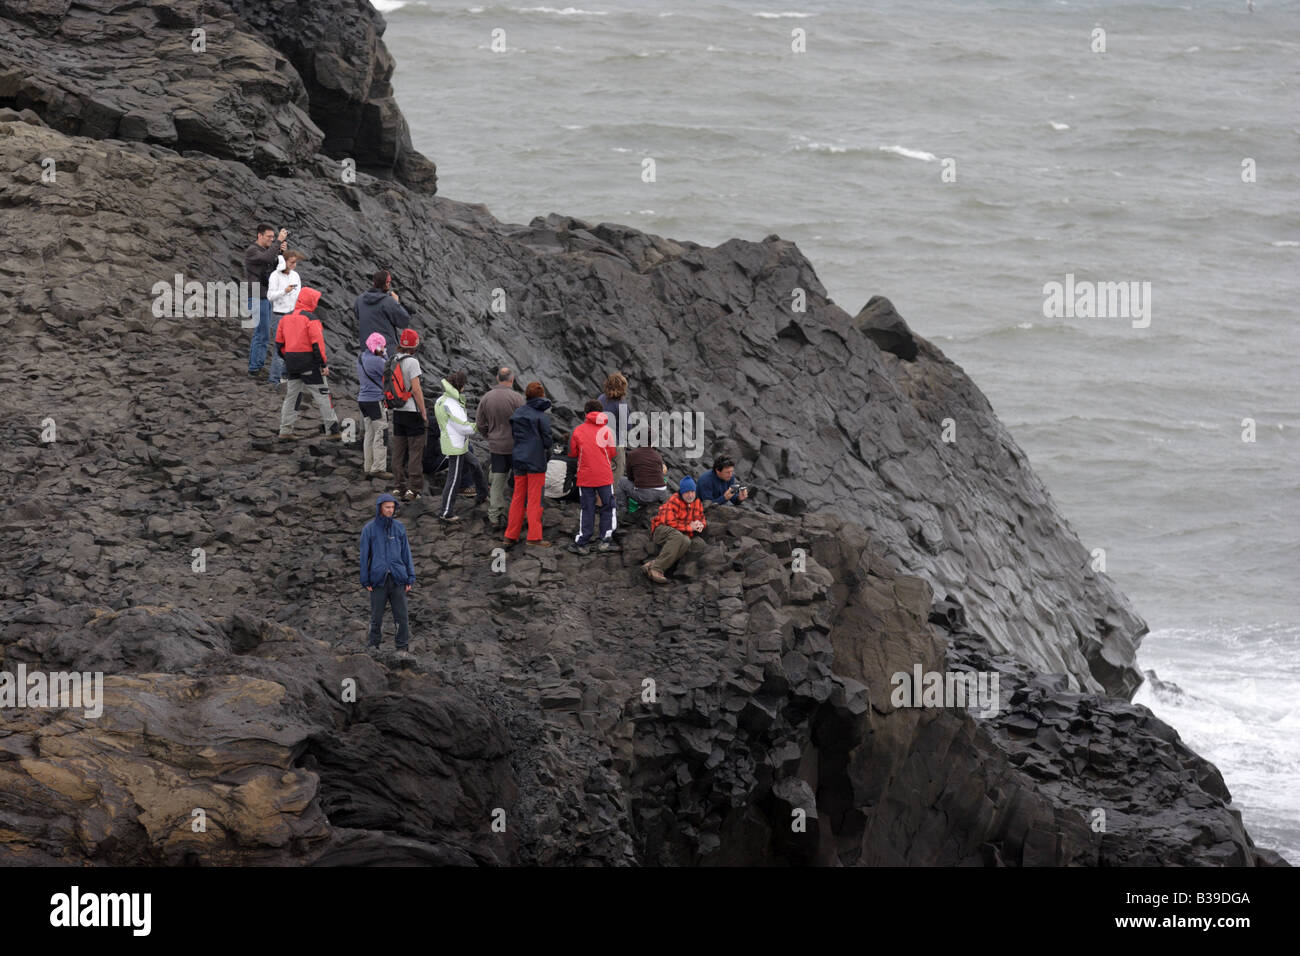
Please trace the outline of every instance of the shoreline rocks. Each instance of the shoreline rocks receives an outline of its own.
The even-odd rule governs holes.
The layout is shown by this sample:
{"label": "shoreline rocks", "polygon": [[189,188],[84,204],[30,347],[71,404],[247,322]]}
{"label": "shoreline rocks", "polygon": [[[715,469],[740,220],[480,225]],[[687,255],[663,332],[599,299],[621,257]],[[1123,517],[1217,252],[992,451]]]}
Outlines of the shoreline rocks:
{"label": "shoreline rocks", "polygon": [[[12,397],[14,427],[0,437],[10,504],[0,514],[0,646],[4,665],[102,671],[110,705],[98,723],[71,711],[8,711],[0,747],[5,861],[43,863],[999,864],[1277,861],[1251,846],[1216,772],[1128,699],[1142,679],[1133,659],[1146,626],[1081,544],[976,385],[877,296],[856,319],[832,303],[798,247],[775,236],[708,247],[555,214],[508,225],[481,207],[437,197],[434,164],[415,153],[391,94],[382,18],[343,2],[202,5],[209,53],[166,56],[169,83],[154,83],[162,50],[190,43],[200,5],[148,2],[127,7],[0,1],[0,215],[5,223],[0,322],[14,346],[0,382]],[[633,409],[704,415],[706,445],[664,449],[673,476],[704,469],[717,449],[737,455],[754,505],[709,518],[715,528],[666,589],[651,592],[637,571],[646,536],[632,529],[622,557],[511,554],[503,575],[492,571],[494,539],[477,516],[446,533],[426,505],[402,508],[422,585],[411,597],[416,662],[360,652],[365,613],[355,580],[355,539],[379,492],[360,477],[360,444],[274,443],[279,393],[244,374],[249,334],[234,317],[157,314],[154,285],[238,278],[238,253],[263,218],[289,226],[307,284],[319,289],[339,416],[356,419],[352,301],[378,266],[392,267],[431,376],[464,366],[478,392],[501,361],[545,382],[563,429],[614,367],[630,377]],[[890,705],[890,674],[974,664],[1016,683],[1017,711],[998,720]],[[1081,718],[1107,754],[1081,766],[1054,743]],[[1090,830],[1088,812],[1099,805],[1122,817],[1123,846]],[[1176,791],[1176,807],[1134,806],[1108,792],[1130,778],[1155,802]],[[547,509],[548,537],[575,522],[568,507]],[[1189,826],[1202,829],[1188,849],[1170,841]],[[195,808],[211,822],[204,834],[191,829]],[[68,362],[89,372],[66,387]]]}

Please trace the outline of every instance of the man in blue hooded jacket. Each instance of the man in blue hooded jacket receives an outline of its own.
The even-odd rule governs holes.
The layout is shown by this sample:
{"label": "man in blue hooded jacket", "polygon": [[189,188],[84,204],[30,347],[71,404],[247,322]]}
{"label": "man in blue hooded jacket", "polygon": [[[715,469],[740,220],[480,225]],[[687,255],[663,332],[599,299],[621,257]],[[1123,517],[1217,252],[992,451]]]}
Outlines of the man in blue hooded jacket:
{"label": "man in blue hooded jacket", "polygon": [[409,642],[407,595],[416,580],[411,553],[404,526],[394,518],[397,501],[391,494],[382,494],[377,497],[375,518],[364,526],[360,541],[360,583],[370,592],[371,614],[368,644],[369,648],[378,648],[381,642],[383,613],[390,604],[397,629],[395,640],[399,654],[406,654]]}

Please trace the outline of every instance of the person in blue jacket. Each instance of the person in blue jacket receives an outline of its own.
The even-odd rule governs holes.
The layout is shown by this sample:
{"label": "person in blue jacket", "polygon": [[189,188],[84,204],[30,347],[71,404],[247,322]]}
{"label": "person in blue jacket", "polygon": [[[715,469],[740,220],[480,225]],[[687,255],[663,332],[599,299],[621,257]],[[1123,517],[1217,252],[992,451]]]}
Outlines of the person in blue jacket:
{"label": "person in blue jacket", "polygon": [[386,606],[390,605],[397,628],[395,640],[399,654],[407,654],[409,638],[407,595],[415,583],[415,575],[411,552],[404,527],[394,516],[397,504],[396,498],[390,494],[382,494],[377,497],[375,518],[364,526],[360,540],[360,583],[370,592],[371,614],[368,644],[369,648],[379,648],[381,640],[383,616]]}
{"label": "person in blue jacket", "polygon": [[703,473],[697,480],[698,497],[705,505],[722,504],[739,504],[748,498],[748,489],[740,485],[735,475],[735,461],[724,454],[715,460],[711,469]]}

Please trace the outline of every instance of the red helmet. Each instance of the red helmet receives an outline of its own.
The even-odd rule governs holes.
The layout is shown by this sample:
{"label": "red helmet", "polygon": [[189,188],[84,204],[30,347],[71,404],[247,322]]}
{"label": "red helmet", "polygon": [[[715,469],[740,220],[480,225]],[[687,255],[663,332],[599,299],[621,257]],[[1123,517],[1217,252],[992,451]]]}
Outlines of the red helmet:
{"label": "red helmet", "polygon": [[403,330],[400,334],[399,341],[399,347],[407,349],[412,349],[418,347],[420,342],[419,334],[413,329],[408,328]]}

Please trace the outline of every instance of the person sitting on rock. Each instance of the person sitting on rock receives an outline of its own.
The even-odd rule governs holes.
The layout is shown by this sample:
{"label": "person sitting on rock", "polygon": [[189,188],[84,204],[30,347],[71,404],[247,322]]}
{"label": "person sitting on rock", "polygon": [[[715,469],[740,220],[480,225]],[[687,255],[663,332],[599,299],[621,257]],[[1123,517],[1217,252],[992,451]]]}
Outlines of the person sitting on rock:
{"label": "person sitting on rock", "polygon": [[659,507],[651,523],[651,539],[653,544],[660,549],[656,557],[642,565],[642,570],[651,581],[657,584],[667,584],[666,574],[688,551],[695,535],[703,532],[707,526],[702,503],[697,497],[696,482],[688,476],[682,479],[675,494]]}
{"label": "person sitting on rock", "polygon": [[615,493],[617,506],[620,510],[627,510],[629,498],[636,501],[638,505],[660,504],[668,500],[671,493],[664,482],[668,470],[659,452],[651,445],[632,448],[627,454],[626,461],[628,474],[617,480]]}
{"label": "person sitting on rock", "polygon": [[731,458],[723,454],[715,460],[711,469],[703,473],[698,480],[698,491],[700,500],[706,505],[729,504],[736,505],[746,500],[748,496],[748,489],[740,485],[735,475],[735,461]]}
{"label": "person sitting on rock", "polygon": [[386,410],[384,405],[383,382],[387,356],[386,341],[380,333],[373,333],[366,339],[366,348],[359,354],[357,363],[358,389],[357,402],[364,419],[364,470],[367,477],[385,479],[394,477],[386,469],[386,450],[384,442],[384,434],[386,427]]}
{"label": "person sitting on rock", "polygon": [[386,607],[390,606],[397,629],[395,641],[399,656],[406,656],[410,638],[408,616],[407,596],[416,580],[410,547],[403,524],[394,517],[397,505],[397,499],[388,493],[377,497],[375,517],[364,526],[360,540],[360,581],[370,594],[371,609],[368,648],[378,649],[381,643],[383,615]]}
{"label": "person sitting on rock", "polygon": [[506,549],[518,543],[526,513],[528,522],[527,545],[550,548],[551,542],[542,539],[542,499],[552,434],[549,410],[551,405],[540,382],[530,382],[525,391],[526,403],[511,415],[510,420],[513,441],[511,454],[514,485],[505,533]]}
{"label": "person sitting on rock", "polygon": [[373,275],[373,288],[359,295],[354,304],[354,310],[358,323],[360,343],[367,342],[371,334],[377,332],[385,337],[387,349],[391,352],[398,348],[401,330],[412,326],[410,315],[400,303],[397,293],[392,290],[392,275],[387,269],[380,269]]}
{"label": "person sitting on rock", "polygon": [[579,555],[589,554],[588,544],[595,530],[597,502],[599,501],[599,542],[596,549],[601,553],[622,550],[612,539],[617,523],[614,508],[613,476],[611,464],[616,455],[615,439],[607,424],[607,418],[598,399],[590,399],[585,406],[585,421],[574,430],[570,438],[569,455],[577,458],[577,481],[580,505],[580,527],[568,550]]}
{"label": "person sitting on rock", "polygon": [[[462,371],[455,371],[442,380],[443,393],[435,403],[435,414],[439,427],[441,453],[448,457],[447,477],[444,487],[438,516],[444,523],[460,520],[453,513],[454,501],[464,473],[469,437],[476,433],[475,425],[468,421],[462,395],[468,381],[467,375]],[[481,495],[488,491],[485,482],[481,487]],[[480,468],[479,481],[483,481]]]}
{"label": "person sitting on rock", "polygon": [[299,294],[295,311],[283,317],[277,327],[275,340],[277,351],[284,362],[289,382],[281,408],[279,435],[280,441],[291,441],[298,416],[297,404],[305,387],[320,411],[327,439],[340,440],[340,428],[325,378],[329,371],[322,324],[313,316],[321,295],[313,288],[303,288]]}
{"label": "person sitting on rock", "polygon": [[[422,469],[428,414],[420,380],[422,372],[419,361],[415,355],[420,343],[419,335],[413,328],[402,329],[398,337],[399,351],[393,374],[393,387],[404,394],[409,391],[409,395],[403,404],[393,410],[393,472],[396,477],[396,486],[392,493],[408,502],[418,500],[425,485]],[[400,375],[400,390],[397,380]]]}

